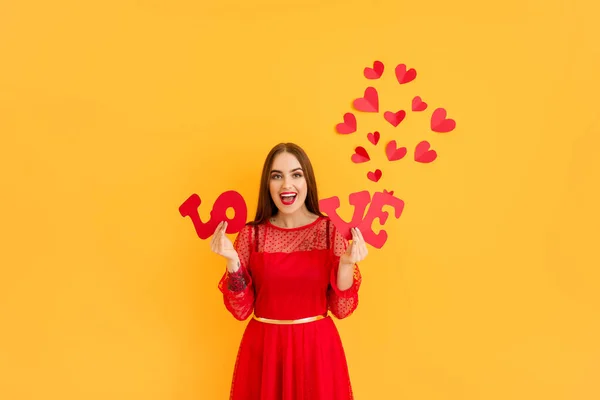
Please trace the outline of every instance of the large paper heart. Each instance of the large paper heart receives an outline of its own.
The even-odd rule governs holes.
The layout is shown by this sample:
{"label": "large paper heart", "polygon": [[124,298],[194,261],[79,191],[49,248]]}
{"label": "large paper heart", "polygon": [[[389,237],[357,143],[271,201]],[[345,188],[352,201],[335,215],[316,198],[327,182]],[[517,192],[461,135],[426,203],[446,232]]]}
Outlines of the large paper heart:
{"label": "large paper heart", "polygon": [[415,161],[423,163],[429,163],[433,161],[437,158],[437,154],[435,150],[430,150],[430,143],[426,141],[422,141],[415,147],[414,158]]}
{"label": "large paper heart", "polygon": [[353,154],[351,158],[354,163],[362,163],[366,162],[370,160],[367,150],[360,146],[355,148],[355,154]]}
{"label": "large paper heart", "polygon": [[368,139],[373,145],[377,145],[380,139],[380,133],[377,131],[372,132],[374,133],[368,133],[367,136]]}
{"label": "large paper heart", "polygon": [[445,108],[437,108],[433,113],[431,119],[431,130],[435,132],[444,133],[454,130],[456,126],[456,122],[452,119],[447,119],[446,116],[447,114]]}
{"label": "large paper heart", "polygon": [[373,64],[373,68],[366,67],[364,70],[364,76],[368,79],[379,79],[381,76],[384,70],[384,64],[380,61],[375,61]]}
{"label": "large paper heart", "polygon": [[373,172],[368,172],[367,176],[368,178],[369,179],[374,182],[378,182],[380,179],[382,175],[382,174],[381,170],[377,169]]}
{"label": "large paper heart", "polygon": [[395,140],[391,140],[386,146],[386,154],[389,161],[394,161],[402,159],[407,153],[407,151],[406,147],[404,147],[398,148]]}
{"label": "large paper heart", "polygon": [[395,69],[396,78],[400,84],[404,84],[410,82],[416,78],[416,70],[412,68],[408,70],[405,64],[399,64]]}
{"label": "large paper heart", "polygon": [[403,110],[401,110],[397,112],[386,111],[384,114],[384,118],[391,124],[395,127],[397,127],[403,120],[406,116],[406,112]]}
{"label": "large paper heart", "polygon": [[356,109],[360,111],[367,112],[379,112],[379,103],[378,94],[376,89],[372,87],[368,87],[364,93],[364,97],[360,98],[354,100],[353,104]]}
{"label": "large paper heart", "polygon": [[428,106],[427,103],[423,102],[420,96],[417,96],[413,98],[412,103],[412,111],[424,111],[427,107]]}
{"label": "large paper heart", "polygon": [[351,113],[347,113],[345,114],[344,115],[344,122],[336,125],[336,129],[338,133],[343,134],[349,134],[355,132],[357,128],[357,124],[355,116]]}

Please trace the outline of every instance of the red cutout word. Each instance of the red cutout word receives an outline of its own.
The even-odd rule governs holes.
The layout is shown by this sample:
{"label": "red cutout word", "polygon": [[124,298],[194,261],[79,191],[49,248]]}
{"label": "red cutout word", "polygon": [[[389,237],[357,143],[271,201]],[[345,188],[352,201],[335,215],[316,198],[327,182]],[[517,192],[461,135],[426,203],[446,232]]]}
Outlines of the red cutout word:
{"label": "red cutout word", "polygon": [[[358,226],[366,242],[378,249],[382,248],[388,237],[386,230],[382,230],[378,233],[373,232],[372,225],[375,219],[379,219],[380,224],[384,225],[387,221],[389,214],[382,209],[386,206],[391,206],[395,210],[394,215],[397,220],[400,217],[404,208],[404,201],[395,197],[391,194],[387,192],[376,192],[371,201],[371,194],[367,191],[363,191],[354,193],[349,196],[349,204],[354,206],[354,212],[350,222],[346,222],[336,213],[340,205],[340,201],[337,196],[321,200],[319,204],[322,211],[327,214],[333,223],[344,237],[350,241],[352,235],[350,229]],[[369,205],[368,212],[364,213]]]}
{"label": "red cutout word", "polygon": [[[388,237],[387,232],[382,229],[378,234],[374,232],[372,226],[376,218],[382,226],[386,223],[389,215],[388,211],[382,211],[385,206],[393,207],[395,219],[399,219],[404,208],[404,201],[393,196],[393,192],[375,192],[372,199],[368,190],[355,193],[349,195],[349,204],[354,206],[354,212],[350,222],[344,221],[337,213],[340,203],[340,199],[336,196],[318,201],[321,211],[328,215],[333,223],[344,237],[350,240],[352,236],[350,229],[355,226],[359,228],[366,242],[378,249],[382,248]],[[202,204],[200,197],[196,194],[192,194],[179,208],[180,214],[184,217],[190,217],[198,236],[202,239],[208,239],[214,232],[219,223],[224,220],[230,221],[226,233],[237,233],[246,225],[247,209],[246,204],[242,196],[234,191],[227,191],[219,196],[213,206],[210,220],[206,223],[202,222],[197,208]],[[235,215],[233,219],[229,219],[226,214],[227,208],[234,208]]]}
{"label": "red cutout word", "polygon": [[[227,220],[228,222],[226,233],[237,233],[245,226],[247,218],[247,208],[246,203],[242,196],[237,192],[233,191],[228,191],[221,194],[216,200],[210,213],[210,220],[206,223],[202,222],[197,208],[203,203],[197,194],[192,194],[179,208],[180,214],[184,217],[190,217],[198,236],[202,239],[207,239],[214,233],[218,224],[222,221]],[[235,211],[235,215],[233,219],[227,218],[226,210],[232,207]]]}

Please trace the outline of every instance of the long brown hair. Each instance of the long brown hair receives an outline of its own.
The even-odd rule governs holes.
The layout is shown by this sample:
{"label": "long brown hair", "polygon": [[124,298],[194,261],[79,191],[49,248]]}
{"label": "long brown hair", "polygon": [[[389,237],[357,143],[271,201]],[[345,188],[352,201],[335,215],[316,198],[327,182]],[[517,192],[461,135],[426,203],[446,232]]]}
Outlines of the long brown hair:
{"label": "long brown hair", "polygon": [[271,149],[264,162],[261,178],[256,215],[254,221],[247,223],[250,225],[257,225],[265,222],[271,217],[277,214],[278,210],[270,194],[269,185],[271,170],[275,157],[282,152],[286,152],[294,155],[299,162],[303,170],[307,185],[307,194],[305,202],[308,211],[319,216],[325,216],[320,212],[317,186],[315,176],[311,162],[304,150],[299,146],[293,143],[280,143]]}

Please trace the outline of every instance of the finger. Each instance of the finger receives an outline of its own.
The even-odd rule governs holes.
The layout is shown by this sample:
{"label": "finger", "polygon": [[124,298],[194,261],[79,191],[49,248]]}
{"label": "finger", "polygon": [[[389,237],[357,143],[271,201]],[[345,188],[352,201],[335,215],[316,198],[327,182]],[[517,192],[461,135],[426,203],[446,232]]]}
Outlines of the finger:
{"label": "finger", "polygon": [[351,228],[352,240],[352,244],[353,244],[358,240],[358,236],[357,235],[356,230],[355,228]]}
{"label": "finger", "polygon": [[360,229],[356,228],[356,235],[358,236],[358,240],[360,244],[359,248],[361,257],[361,259],[365,257],[369,251],[367,248],[367,242],[366,242],[364,237],[361,232]]}
{"label": "finger", "polygon": [[220,239],[220,228],[218,228],[215,232],[213,236],[211,247],[212,247],[213,251],[217,252],[218,250]]}
{"label": "finger", "polygon": [[364,245],[364,241],[360,232],[358,228],[354,228],[355,235],[354,240],[354,242],[359,251],[359,253]]}
{"label": "finger", "polygon": [[218,224],[213,234],[213,239],[214,241],[216,237],[217,238],[220,232],[222,226],[222,222]]}
{"label": "finger", "polygon": [[364,243],[365,242],[362,233],[358,227],[356,229],[357,235],[359,240]]}
{"label": "finger", "polygon": [[224,230],[225,226],[224,222],[221,222],[218,230],[215,234],[215,247],[218,254],[222,254],[223,249],[224,245],[223,243],[224,239]]}
{"label": "finger", "polygon": [[219,234],[222,234],[224,232],[226,225],[226,221],[222,221],[219,225],[220,229],[219,227]]}
{"label": "finger", "polygon": [[212,245],[214,242],[220,227],[220,223],[215,229],[211,238],[211,247],[212,249]]}
{"label": "finger", "polygon": [[349,253],[353,244],[354,234],[352,231],[352,227],[350,230],[350,232],[352,236],[349,240],[346,241],[346,252]]}
{"label": "finger", "polygon": [[211,242],[211,251],[216,253],[217,248],[217,244],[215,239],[213,236],[213,240]]}
{"label": "finger", "polygon": [[356,233],[353,233],[352,244],[352,252],[355,252],[357,249],[359,245],[358,236],[357,238]]}
{"label": "finger", "polygon": [[360,259],[360,247],[361,247],[360,243],[355,243],[357,244],[353,247],[352,258],[353,263],[355,263],[359,261]]}
{"label": "finger", "polygon": [[214,236],[215,250],[217,254],[221,254],[223,246],[222,242],[223,240],[224,233],[223,232],[223,226],[221,222],[220,226],[215,232]]}
{"label": "finger", "polygon": [[226,233],[228,226],[228,221],[224,221],[223,226],[223,234],[227,234]]}
{"label": "finger", "polygon": [[365,241],[361,231],[357,227],[357,234],[359,238],[360,244],[360,249],[361,259],[364,259],[368,253],[368,250],[366,245],[366,241]]}
{"label": "finger", "polygon": [[214,233],[211,239],[210,246],[211,246],[211,250],[215,251],[217,241],[217,237],[218,237],[216,232],[215,230],[215,235]]}
{"label": "finger", "polygon": [[225,227],[226,226],[222,225],[217,235],[217,239],[216,239],[221,247],[222,247],[222,242],[224,238],[225,234]]}

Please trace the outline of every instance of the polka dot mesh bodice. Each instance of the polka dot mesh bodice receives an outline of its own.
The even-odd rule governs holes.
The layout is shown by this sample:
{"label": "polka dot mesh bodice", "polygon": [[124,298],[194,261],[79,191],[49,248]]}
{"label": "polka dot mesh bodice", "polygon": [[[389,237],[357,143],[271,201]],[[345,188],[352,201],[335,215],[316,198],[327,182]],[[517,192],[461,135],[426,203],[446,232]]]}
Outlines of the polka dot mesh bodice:
{"label": "polka dot mesh bodice", "polygon": [[361,276],[357,264],[354,269],[354,283],[349,289],[342,291],[337,288],[337,273],[340,256],[344,254],[348,246],[348,242],[337,230],[328,217],[321,217],[312,223],[303,227],[287,229],[267,223],[255,226],[247,225],[239,233],[234,244],[240,258],[240,268],[236,273],[230,274],[226,272],[219,283],[219,288],[223,292],[225,304],[230,312],[239,320],[246,319],[253,311],[257,316],[279,319],[293,319],[325,314],[328,310],[338,318],[345,318],[356,309],[358,302],[358,292],[361,282]]}

